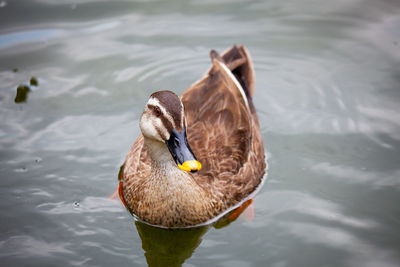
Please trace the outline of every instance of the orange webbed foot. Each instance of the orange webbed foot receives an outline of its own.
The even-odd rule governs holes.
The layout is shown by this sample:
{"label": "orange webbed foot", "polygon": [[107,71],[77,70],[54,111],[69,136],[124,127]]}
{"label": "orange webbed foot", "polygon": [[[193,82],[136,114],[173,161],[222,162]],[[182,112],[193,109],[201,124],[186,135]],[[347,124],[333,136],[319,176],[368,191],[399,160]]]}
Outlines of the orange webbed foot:
{"label": "orange webbed foot", "polygon": [[109,198],[111,200],[116,199],[118,194],[118,196],[119,196],[122,203],[126,208],[126,203],[125,203],[122,191],[122,182],[120,182],[118,188]]}
{"label": "orange webbed foot", "polygon": [[233,221],[237,219],[242,213],[243,212],[245,211],[248,206],[253,207],[252,212],[248,213],[250,214],[248,215],[253,217],[247,217],[246,213],[246,220],[250,221],[251,220],[254,218],[254,209],[253,205],[250,205],[253,203],[253,199],[248,199],[250,200],[245,201],[242,205],[232,212],[228,217],[229,220]]}

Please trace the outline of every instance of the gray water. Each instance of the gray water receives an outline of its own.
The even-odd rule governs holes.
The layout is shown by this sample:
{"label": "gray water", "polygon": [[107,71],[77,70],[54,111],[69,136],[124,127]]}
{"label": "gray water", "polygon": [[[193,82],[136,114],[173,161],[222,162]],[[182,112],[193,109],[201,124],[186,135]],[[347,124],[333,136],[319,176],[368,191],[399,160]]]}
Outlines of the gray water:
{"label": "gray water", "polygon": [[[0,4],[0,266],[144,266],[149,265],[222,266],[400,266],[400,2],[375,0],[307,1],[108,1],[6,0]],[[242,217],[222,228],[209,227],[184,231],[164,231],[136,223],[119,201],[108,199],[118,186],[117,174],[131,145],[139,133],[138,120],[149,95],[155,90],[172,89],[179,94],[203,75],[210,65],[208,54],[211,48],[222,52],[234,44],[245,44],[253,57],[257,79],[255,98],[269,165],[268,179],[254,200],[255,218],[249,221]]]}

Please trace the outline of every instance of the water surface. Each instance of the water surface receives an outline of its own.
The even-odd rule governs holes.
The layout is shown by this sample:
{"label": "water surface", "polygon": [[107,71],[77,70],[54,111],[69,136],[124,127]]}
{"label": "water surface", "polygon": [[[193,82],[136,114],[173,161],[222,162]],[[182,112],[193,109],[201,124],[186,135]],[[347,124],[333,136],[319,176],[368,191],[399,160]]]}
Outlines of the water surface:
{"label": "water surface", "polygon": [[[400,5],[398,1],[346,0],[325,2],[317,1],[99,1],[13,0],[0,2],[0,248],[0,262],[5,266],[139,266],[164,263],[190,266],[400,266]],[[254,200],[255,217],[251,222],[240,218],[226,227],[199,229],[183,233],[158,232],[136,223],[119,202],[107,199],[118,186],[117,173],[131,145],[139,133],[138,120],[149,95],[155,90],[170,89],[180,93],[201,77],[211,64],[208,55],[210,48],[221,52],[234,44],[245,44],[253,57],[257,80],[255,102],[258,112],[269,165],[268,180]],[[28,87],[16,98],[19,86]],[[168,248],[165,239],[178,244]],[[32,77],[37,79],[37,86],[31,84]]]}

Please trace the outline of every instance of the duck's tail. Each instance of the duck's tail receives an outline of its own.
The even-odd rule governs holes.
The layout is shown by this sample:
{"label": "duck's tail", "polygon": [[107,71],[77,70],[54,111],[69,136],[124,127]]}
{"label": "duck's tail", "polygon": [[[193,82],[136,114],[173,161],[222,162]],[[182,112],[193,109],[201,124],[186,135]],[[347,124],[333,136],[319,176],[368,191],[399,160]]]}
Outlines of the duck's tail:
{"label": "duck's tail", "polygon": [[225,64],[229,69],[238,81],[243,89],[246,96],[250,101],[254,95],[255,83],[255,78],[253,64],[250,56],[248,51],[243,45],[239,46],[239,47],[235,45],[220,56],[215,50],[211,50],[210,54],[211,60],[217,59]]}

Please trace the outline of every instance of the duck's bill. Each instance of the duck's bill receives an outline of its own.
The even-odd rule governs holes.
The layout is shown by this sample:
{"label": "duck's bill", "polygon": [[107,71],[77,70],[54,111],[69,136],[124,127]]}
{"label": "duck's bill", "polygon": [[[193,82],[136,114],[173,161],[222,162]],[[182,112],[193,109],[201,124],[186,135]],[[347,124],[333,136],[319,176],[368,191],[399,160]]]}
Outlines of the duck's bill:
{"label": "duck's bill", "polygon": [[201,163],[197,160],[190,147],[187,141],[186,130],[184,129],[180,132],[173,129],[171,133],[170,138],[166,143],[167,146],[178,167],[183,170],[189,172],[195,172],[201,170]]}

